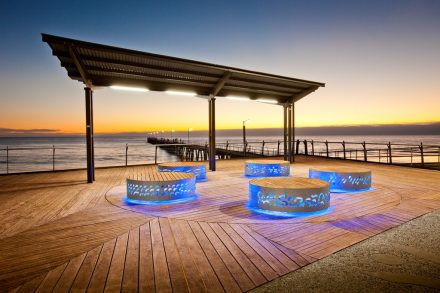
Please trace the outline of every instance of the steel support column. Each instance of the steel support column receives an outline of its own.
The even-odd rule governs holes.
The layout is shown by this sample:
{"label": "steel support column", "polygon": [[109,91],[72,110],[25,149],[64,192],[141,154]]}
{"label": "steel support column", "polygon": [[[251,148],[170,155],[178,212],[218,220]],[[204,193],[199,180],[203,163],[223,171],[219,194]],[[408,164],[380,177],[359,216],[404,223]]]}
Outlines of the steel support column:
{"label": "steel support column", "polygon": [[209,101],[209,168],[212,172],[216,170],[216,150],[215,143],[216,145],[215,128],[215,97],[210,96]]}
{"label": "steel support column", "polygon": [[295,141],[295,104],[294,101],[291,105],[290,109],[291,113],[291,128],[292,142],[293,144],[291,148],[292,152],[290,162],[295,162]]}
{"label": "steel support column", "polygon": [[287,107],[288,125],[288,151],[287,149],[288,154],[287,158],[289,162],[292,162],[292,117],[291,106],[290,103]]}
{"label": "steel support column", "polygon": [[90,121],[91,119],[91,129],[92,153],[92,157],[93,175],[93,181],[95,181],[95,170],[94,151],[94,116],[93,111],[94,107],[93,100],[93,95],[94,93],[92,89],[90,92],[91,101],[90,99],[91,116]]}
{"label": "steel support column", "polygon": [[94,175],[93,142],[93,131],[92,100],[92,89],[86,86],[85,91],[86,114],[86,136],[87,158],[87,182],[92,183],[94,179]]}
{"label": "steel support column", "polygon": [[283,126],[283,133],[284,151],[284,160],[287,160],[288,158],[287,140],[287,104],[284,104],[283,107],[283,117],[284,121]]}

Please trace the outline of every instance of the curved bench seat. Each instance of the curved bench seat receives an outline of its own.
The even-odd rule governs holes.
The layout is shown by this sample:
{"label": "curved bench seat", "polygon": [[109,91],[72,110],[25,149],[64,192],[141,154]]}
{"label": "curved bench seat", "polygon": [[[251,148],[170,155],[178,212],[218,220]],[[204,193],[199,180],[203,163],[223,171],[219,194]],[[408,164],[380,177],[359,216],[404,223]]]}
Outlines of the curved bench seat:
{"label": "curved bench seat", "polygon": [[249,198],[248,207],[258,212],[262,212],[269,211],[286,213],[299,212],[307,212],[323,210],[329,207],[330,203],[330,198],[329,183],[323,180],[307,178],[283,178],[264,178],[254,179],[249,182]]}
{"label": "curved bench seat", "polygon": [[362,191],[367,190],[371,188],[372,176],[371,170],[356,167],[342,166],[336,167],[327,167],[309,168],[309,178],[314,178],[324,180],[330,183],[330,191],[335,192],[345,192]]}
{"label": "curved bench seat", "polygon": [[196,198],[195,193],[195,175],[191,173],[175,172],[168,172],[164,173],[158,172],[153,173],[148,173],[144,179],[140,178],[126,178],[127,188],[127,202],[138,204],[159,203],[170,203],[188,200]]}

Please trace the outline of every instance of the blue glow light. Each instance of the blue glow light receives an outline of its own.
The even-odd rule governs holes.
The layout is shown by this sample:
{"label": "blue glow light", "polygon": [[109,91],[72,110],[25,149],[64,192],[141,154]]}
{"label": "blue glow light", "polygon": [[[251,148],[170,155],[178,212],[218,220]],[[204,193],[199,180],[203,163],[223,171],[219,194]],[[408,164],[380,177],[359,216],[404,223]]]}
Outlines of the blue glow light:
{"label": "blue glow light", "polygon": [[282,218],[303,217],[307,217],[318,216],[322,215],[327,214],[333,211],[333,208],[331,207],[330,206],[322,210],[312,211],[289,212],[285,212],[279,211],[269,210],[258,208],[253,207],[248,204],[248,205],[245,206],[251,211],[255,213],[260,214],[266,215],[275,218]]}
{"label": "blue glow light", "polygon": [[347,173],[342,173],[309,169],[309,178],[314,178],[326,181],[330,183],[330,192],[343,192],[364,191],[368,191],[371,187],[371,183],[372,179],[371,176],[371,172],[359,173],[354,172],[353,174]]}
{"label": "blue glow light", "polygon": [[192,196],[170,200],[150,201],[139,200],[131,199],[126,196],[123,197],[124,202],[130,205],[166,205],[173,204],[182,203],[198,199],[200,197],[196,194]]}
{"label": "blue glow light", "polygon": [[356,190],[340,189],[332,189],[331,192],[334,193],[342,193],[351,194],[362,193],[372,191],[376,189],[372,187],[368,188]]}
{"label": "blue glow light", "polygon": [[245,176],[256,178],[254,177],[272,177],[289,176],[290,174],[290,165],[284,165],[277,163],[251,163],[246,162],[245,165]]}

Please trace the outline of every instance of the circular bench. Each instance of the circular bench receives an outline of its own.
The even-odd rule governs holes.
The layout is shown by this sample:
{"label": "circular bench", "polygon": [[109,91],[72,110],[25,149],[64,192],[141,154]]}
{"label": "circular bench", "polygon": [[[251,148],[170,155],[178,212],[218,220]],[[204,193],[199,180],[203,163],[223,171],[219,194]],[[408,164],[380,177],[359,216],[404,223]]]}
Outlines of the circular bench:
{"label": "circular bench", "polygon": [[256,177],[268,177],[289,176],[290,174],[290,164],[288,161],[278,160],[249,160],[245,162],[245,176]]}
{"label": "circular bench", "polygon": [[337,166],[339,167],[329,167],[309,168],[309,177],[324,180],[330,183],[330,191],[335,192],[342,192],[363,191],[367,190],[371,188],[371,183],[372,179],[371,170],[355,167]]}
{"label": "circular bench", "polygon": [[169,162],[165,163],[158,164],[158,168],[159,172],[182,172],[191,173],[195,174],[197,182],[198,181],[203,181],[207,179],[206,172],[206,166],[204,163],[196,162]]}
{"label": "circular bench", "polygon": [[264,178],[254,179],[249,182],[249,198],[248,207],[257,212],[271,214],[288,215],[289,213],[302,212],[307,212],[323,210],[329,207],[330,203],[330,198],[329,183],[323,180],[307,178]]}
{"label": "circular bench", "polygon": [[139,204],[166,204],[191,200],[196,198],[195,191],[195,175],[190,173],[176,172],[152,172],[141,176],[141,178],[127,178],[126,182],[127,184],[127,196],[126,200],[130,203]]}

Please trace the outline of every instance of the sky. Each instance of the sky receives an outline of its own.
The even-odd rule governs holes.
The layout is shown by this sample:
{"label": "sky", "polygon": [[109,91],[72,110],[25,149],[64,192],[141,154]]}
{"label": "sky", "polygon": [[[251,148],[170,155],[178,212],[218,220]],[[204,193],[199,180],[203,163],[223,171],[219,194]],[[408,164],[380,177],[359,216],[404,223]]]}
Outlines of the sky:
{"label": "sky", "polygon": [[[19,132],[68,133],[83,133],[85,129],[84,92],[82,84],[69,78],[46,44],[41,41],[41,33],[45,33],[144,51],[322,82],[325,86],[296,103],[296,127],[431,123],[440,121],[440,19],[440,1],[389,1],[209,1],[111,1],[12,1],[0,0],[0,129],[11,129]],[[95,133],[184,130],[189,129],[203,130],[208,128],[208,106],[206,100],[181,96],[170,96],[159,92],[133,93],[99,89],[94,94]],[[251,119],[247,124],[247,128],[271,128],[282,127],[282,107],[252,102],[235,101],[219,98],[216,103],[217,129],[236,129],[241,127],[243,119]]]}

